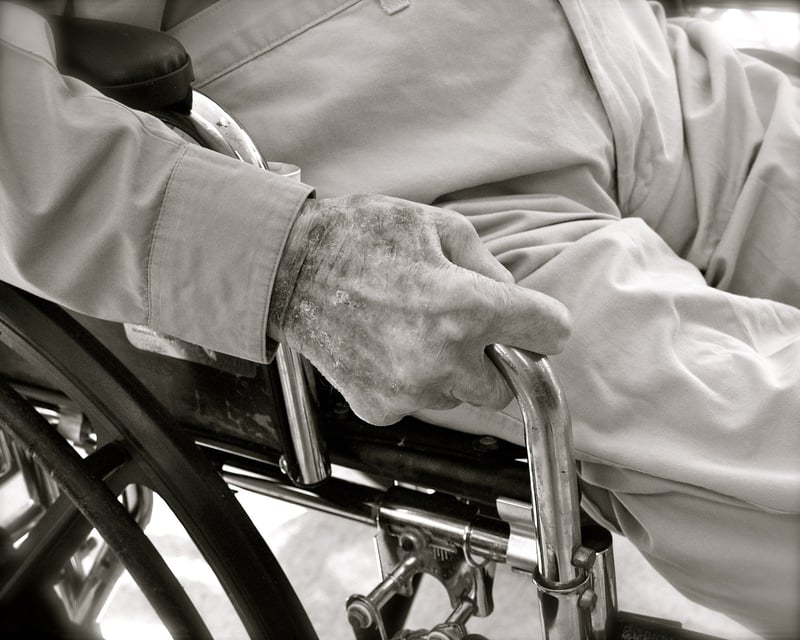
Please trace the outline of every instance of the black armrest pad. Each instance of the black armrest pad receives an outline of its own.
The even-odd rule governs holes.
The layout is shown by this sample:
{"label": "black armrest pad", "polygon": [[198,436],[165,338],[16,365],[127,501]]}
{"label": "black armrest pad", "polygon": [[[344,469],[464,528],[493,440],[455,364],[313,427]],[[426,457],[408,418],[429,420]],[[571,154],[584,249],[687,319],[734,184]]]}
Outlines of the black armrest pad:
{"label": "black armrest pad", "polygon": [[132,108],[147,111],[173,107],[185,111],[190,108],[191,89],[190,84],[194,77],[190,57],[179,41],[161,32],[112,22],[68,17],[51,17],[50,22],[55,38],[58,68],[61,72],[85,81],[106,95]]}

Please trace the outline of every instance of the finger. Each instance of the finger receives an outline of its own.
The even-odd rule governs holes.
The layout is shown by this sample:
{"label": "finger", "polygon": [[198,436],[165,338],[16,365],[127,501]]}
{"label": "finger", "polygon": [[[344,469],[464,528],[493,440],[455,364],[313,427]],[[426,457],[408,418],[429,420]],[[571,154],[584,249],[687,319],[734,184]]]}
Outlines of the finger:
{"label": "finger", "polygon": [[521,286],[502,284],[484,280],[486,291],[485,297],[493,307],[492,320],[486,337],[489,343],[498,343],[520,348],[546,355],[554,354],[561,351],[570,333],[570,322],[568,310],[562,303],[548,295]]}
{"label": "finger", "polygon": [[366,402],[355,400],[350,403],[350,408],[359,418],[375,426],[386,426],[396,423],[404,417],[422,409],[431,409],[444,410],[453,408],[461,404],[461,400],[448,393],[426,391],[418,394],[408,393],[390,398],[381,398]]}
{"label": "finger", "polygon": [[407,414],[395,412],[380,406],[375,403],[364,403],[356,401],[351,401],[349,405],[354,414],[364,421],[374,426],[386,426],[394,424],[402,419]]}
{"label": "finger", "polygon": [[464,402],[477,406],[486,406],[499,410],[504,408],[513,400],[513,395],[504,378],[485,353],[481,353],[476,363],[466,375],[457,381],[453,389],[453,396]]}
{"label": "finger", "polygon": [[452,214],[442,218],[438,226],[439,230],[441,245],[446,258],[458,266],[481,274],[495,281],[512,284],[514,280],[512,275],[491,253],[482,242],[474,228],[465,217],[456,214]]}
{"label": "finger", "polygon": [[420,407],[419,409],[427,409],[444,410],[451,409],[462,403],[463,401],[451,395],[442,395],[437,398],[430,400],[424,403],[425,406]]}

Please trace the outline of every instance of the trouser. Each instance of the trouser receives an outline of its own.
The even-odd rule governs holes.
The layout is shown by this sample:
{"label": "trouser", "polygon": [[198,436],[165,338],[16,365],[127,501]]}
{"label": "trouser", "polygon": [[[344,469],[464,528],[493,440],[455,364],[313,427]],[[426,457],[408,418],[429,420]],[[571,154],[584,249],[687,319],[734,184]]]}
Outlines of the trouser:
{"label": "trouser", "polygon": [[[800,448],[800,310],[767,300],[740,297],[709,288],[696,268],[677,258],[661,239],[639,219],[562,222],[561,226],[591,229],[519,282],[562,299],[573,315],[573,335],[564,352],[550,359],[564,389],[571,414],[585,509],[597,520],[628,537],[663,576],[690,598],[725,613],[756,630],[792,628],[800,586],[798,452]],[[521,444],[522,434],[518,408],[513,404],[501,413],[464,405],[451,411],[425,411],[420,417],[433,423],[478,433],[490,433]]]}
{"label": "trouser", "polygon": [[[550,359],[564,386],[573,421],[584,508],[594,517],[629,538],[663,576],[690,598],[725,613],[761,633],[797,637],[800,594],[800,224],[800,94],[777,71],[743,57],[717,96],[693,97],[691,86],[681,87],[687,144],[683,168],[683,191],[659,218],[609,220],[602,216],[529,214],[525,235],[530,263],[516,274],[520,283],[551,294],[568,305],[574,322],[573,337],[563,353]],[[446,412],[424,412],[423,418],[438,424],[479,433],[493,433],[520,444],[522,436],[519,412],[513,404],[501,413],[465,406]],[[712,163],[707,146],[752,138],[754,155],[746,157],[739,151],[725,163],[722,148]],[[521,248],[513,243],[521,224],[516,220],[513,233],[499,241],[497,229],[491,229],[489,246],[501,255]],[[735,103],[750,101],[752,112],[737,111]],[[725,107],[726,117],[708,106],[715,101]],[[716,44],[706,42],[704,51],[713,58]],[[487,215],[485,202],[478,218],[479,230]],[[675,64],[687,64],[683,50]],[[472,208],[452,205],[470,216]],[[696,39],[708,39],[708,33],[691,34]]]}

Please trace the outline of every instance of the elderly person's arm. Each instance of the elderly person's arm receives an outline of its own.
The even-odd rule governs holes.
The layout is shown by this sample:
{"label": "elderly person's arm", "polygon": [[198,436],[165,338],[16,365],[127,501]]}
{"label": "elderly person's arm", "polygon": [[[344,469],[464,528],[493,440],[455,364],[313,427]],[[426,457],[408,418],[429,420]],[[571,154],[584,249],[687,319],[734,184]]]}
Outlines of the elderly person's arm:
{"label": "elderly person's arm", "polygon": [[271,332],[305,354],[346,397],[357,414],[375,424],[388,424],[420,408],[450,408],[464,402],[501,408],[511,400],[509,389],[484,352],[486,345],[500,342],[547,354],[558,352],[568,334],[567,310],[556,299],[516,285],[511,274],[485,249],[472,225],[458,213],[382,196],[357,196],[310,202],[302,212],[289,239],[273,296]]}
{"label": "elderly person's arm", "polygon": [[[375,196],[336,201],[307,199],[312,189],[187,143],[151,116],[132,111],[57,71],[46,24],[39,16],[16,5],[0,5],[0,279],[79,312],[109,320],[141,323],[205,347],[261,362],[271,357],[267,332],[308,355],[368,420],[385,423],[424,406],[445,406],[461,400],[499,405],[507,399],[504,385],[483,354],[485,345],[501,340],[546,353],[558,349],[566,334],[565,312],[558,302],[505,283],[511,277],[482,247],[475,232],[458,214]],[[530,320],[537,331],[521,331]]]}

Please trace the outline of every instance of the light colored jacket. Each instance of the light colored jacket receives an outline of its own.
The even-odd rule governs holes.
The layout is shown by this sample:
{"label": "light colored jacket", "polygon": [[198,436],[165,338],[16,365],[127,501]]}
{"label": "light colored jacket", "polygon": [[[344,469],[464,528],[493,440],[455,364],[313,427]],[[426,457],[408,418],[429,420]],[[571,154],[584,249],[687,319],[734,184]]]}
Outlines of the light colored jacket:
{"label": "light colored jacket", "polygon": [[266,359],[266,319],[275,271],[290,225],[312,189],[189,144],[151,116],[123,107],[76,80],[57,73],[47,24],[38,15],[17,5],[0,2],[0,279],[71,309],[104,319],[147,324],[161,331],[219,351],[258,361]]}
{"label": "light colored jacket", "polygon": [[[496,2],[413,0],[399,13],[380,0],[222,0],[169,29],[192,54],[199,88],[233,111],[269,158],[298,164],[321,196],[373,191],[451,207],[469,217],[489,247],[522,283],[565,301],[574,319],[573,338],[552,364],[567,388],[587,509],[631,538],[658,569],[690,596],[758,627],[789,630],[798,597],[800,514],[800,261],[798,92],[773,69],[730,50],[700,19],[668,24],[659,8],[637,0],[507,0]],[[55,72],[42,25],[27,17],[39,48],[20,44],[22,29],[0,22],[0,196],[3,200],[0,277],[86,313],[139,322],[222,351],[262,360],[269,286],[287,228],[307,190],[184,146],[152,119],[127,111]],[[437,423],[519,439],[518,415],[465,408],[425,417]],[[74,3],[79,13],[101,3]],[[144,25],[159,26],[157,11]]]}

